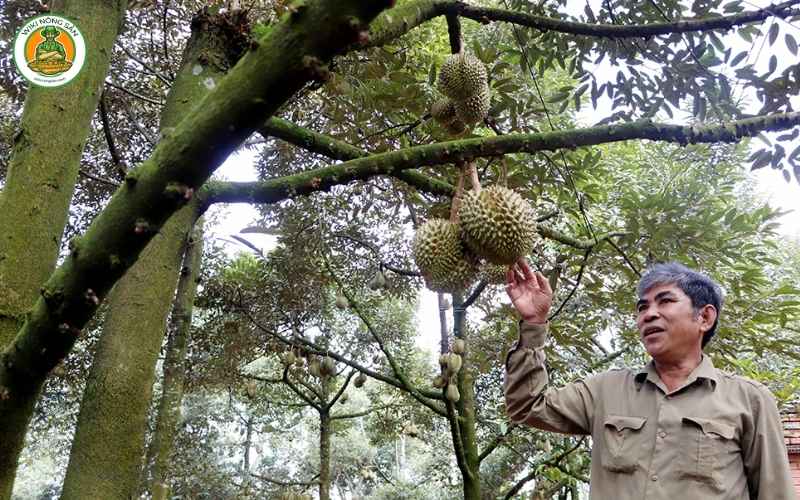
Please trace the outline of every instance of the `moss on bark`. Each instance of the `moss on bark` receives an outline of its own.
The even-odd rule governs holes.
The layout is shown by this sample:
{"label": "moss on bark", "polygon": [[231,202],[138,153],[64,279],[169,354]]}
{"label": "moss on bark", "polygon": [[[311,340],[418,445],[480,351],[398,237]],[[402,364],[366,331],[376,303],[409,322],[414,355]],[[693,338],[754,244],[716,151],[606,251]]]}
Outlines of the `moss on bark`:
{"label": "moss on bark", "polygon": [[[86,40],[89,49],[83,69],[72,83],[58,88],[29,87],[20,124],[11,156],[8,173],[0,201],[0,349],[10,345],[22,325],[26,313],[36,301],[40,288],[54,268],[79,168],[79,162],[108,69],[110,55],[124,15],[124,1],[67,0],[52,3],[52,12],[75,20]],[[24,434],[4,420],[0,428],[0,499],[10,497]],[[37,390],[29,387],[27,400],[16,402],[14,413],[23,413],[22,420],[28,421],[24,414],[30,414]],[[59,125],[59,133],[51,132],[54,123]]]}
{"label": "moss on bark", "polygon": [[[189,232],[196,219],[196,204],[189,204],[171,217],[112,291],[108,311],[82,402],[61,498],[128,498],[135,493],[138,483],[156,362],[163,340],[167,317],[172,303]],[[245,46],[242,35],[246,38],[246,17],[240,10],[221,15],[211,15],[203,10],[193,18],[191,35],[184,52],[181,69],[167,97],[161,120],[161,134],[177,124],[211,89],[204,82],[221,79],[239,53],[236,49]],[[175,196],[186,196],[190,191],[176,191]],[[102,469],[102,475],[95,472]]]}
{"label": "moss on bark", "polygon": [[193,306],[196,293],[202,254],[203,223],[201,219],[197,224],[187,245],[187,249],[184,257],[174,303],[163,371],[162,395],[157,412],[155,428],[148,450],[145,467],[149,469],[149,485],[148,490],[155,498],[163,489],[165,497],[169,489],[168,484],[169,461],[180,416],[180,407],[184,389],[186,352],[189,339]]}

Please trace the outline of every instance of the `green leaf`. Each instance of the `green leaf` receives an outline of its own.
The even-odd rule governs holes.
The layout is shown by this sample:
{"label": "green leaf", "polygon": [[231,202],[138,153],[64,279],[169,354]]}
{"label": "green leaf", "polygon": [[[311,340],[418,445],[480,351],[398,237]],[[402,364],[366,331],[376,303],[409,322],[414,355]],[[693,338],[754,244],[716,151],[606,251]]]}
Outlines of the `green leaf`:
{"label": "green leaf", "polygon": [[777,22],[773,22],[773,23],[770,28],[768,33],[768,37],[769,45],[772,46],[776,40],[779,32],[779,26]]}
{"label": "green leaf", "polygon": [[747,51],[743,51],[739,53],[730,61],[730,67],[735,67],[747,57],[748,53]]}
{"label": "green leaf", "polygon": [[797,55],[798,53],[798,46],[796,41],[794,37],[789,33],[788,32],[785,36],[785,41],[786,45],[789,50],[793,55]]}

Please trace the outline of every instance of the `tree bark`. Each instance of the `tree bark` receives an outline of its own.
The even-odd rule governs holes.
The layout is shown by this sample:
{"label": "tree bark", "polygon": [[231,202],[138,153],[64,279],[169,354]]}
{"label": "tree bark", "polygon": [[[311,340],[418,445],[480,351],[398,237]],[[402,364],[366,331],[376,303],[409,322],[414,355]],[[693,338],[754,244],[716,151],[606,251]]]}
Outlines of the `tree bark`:
{"label": "tree bark", "polygon": [[[36,301],[40,287],[54,269],[78,173],[80,159],[109,66],[110,55],[125,13],[125,1],[64,0],[51,3],[52,12],[75,20],[87,42],[88,53],[82,70],[71,84],[56,88],[43,88],[29,85],[18,134],[15,138],[5,185],[0,197],[0,350],[10,345],[23,323],[26,313]],[[4,419],[0,429],[0,499],[10,498],[17,466],[17,460],[24,441],[24,427]],[[14,421],[26,423],[32,411],[38,388],[28,388],[29,399],[15,403]],[[54,123],[59,124],[58,134],[51,131]]]}
{"label": "tree bark", "polygon": [[319,492],[320,500],[330,500],[331,480],[331,435],[332,431],[331,426],[332,421],[329,412],[326,410],[320,412],[320,459]]}
{"label": "tree bark", "polygon": [[[112,290],[108,313],[84,394],[64,483],[62,498],[127,498],[135,493],[140,475],[147,420],[155,374],[155,366],[163,341],[167,316],[172,303],[186,241],[197,216],[196,203],[191,203],[174,214],[147,247],[139,259]],[[168,94],[160,125],[162,134],[174,127],[209,92],[209,86],[202,84],[206,79],[220,79],[231,63],[228,56],[236,53],[230,46],[244,43],[230,27],[246,25],[245,15],[237,10],[223,15],[196,14],[192,22],[192,34],[184,51],[181,69]]]}
{"label": "tree bark", "polygon": [[[464,495],[465,500],[481,500],[480,466],[479,453],[476,435],[476,421],[473,377],[469,367],[468,360],[469,349],[467,344],[467,349],[462,355],[462,367],[457,376],[460,399],[456,404],[457,416],[459,423],[461,446],[463,451],[466,474],[462,474]],[[461,294],[453,294],[454,332],[454,337],[467,341],[465,324],[466,315]]]}
{"label": "tree bark", "polygon": [[172,314],[163,372],[163,389],[157,412],[155,430],[147,452],[145,481],[149,484],[146,488],[155,498],[159,493],[166,496],[169,490],[168,484],[169,462],[180,417],[180,407],[184,389],[186,352],[189,339],[194,300],[196,293],[202,256],[203,236],[203,224],[202,220],[197,223],[187,245],[187,249],[184,256]]}

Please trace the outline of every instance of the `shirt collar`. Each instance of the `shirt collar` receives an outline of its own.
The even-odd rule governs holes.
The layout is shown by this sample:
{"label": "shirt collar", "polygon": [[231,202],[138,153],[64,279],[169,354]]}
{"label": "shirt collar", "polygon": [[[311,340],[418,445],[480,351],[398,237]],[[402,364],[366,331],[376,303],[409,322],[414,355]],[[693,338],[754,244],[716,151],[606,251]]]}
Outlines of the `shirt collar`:
{"label": "shirt collar", "polygon": [[[715,388],[719,381],[719,375],[710,358],[704,354],[701,354],[701,362],[689,375],[683,387],[690,385],[698,379],[704,379],[712,382],[712,388]],[[656,370],[653,359],[648,364],[641,368],[635,375],[635,381],[641,383],[647,380],[659,386],[663,384]]]}

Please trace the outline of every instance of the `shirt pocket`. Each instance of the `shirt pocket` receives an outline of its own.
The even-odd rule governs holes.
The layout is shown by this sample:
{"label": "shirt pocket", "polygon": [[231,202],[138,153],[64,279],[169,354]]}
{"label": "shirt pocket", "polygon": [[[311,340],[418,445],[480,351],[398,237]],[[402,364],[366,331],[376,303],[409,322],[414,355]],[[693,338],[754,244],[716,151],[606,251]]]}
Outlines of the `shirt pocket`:
{"label": "shirt pocket", "polygon": [[722,477],[728,465],[729,457],[739,453],[739,446],[735,439],[736,433],[736,427],[718,420],[696,417],[682,417],[682,423],[681,436],[682,448],[687,455],[686,459],[680,462],[678,470],[680,477],[696,480],[709,486],[720,493],[723,489]]}
{"label": "shirt pocket", "polygon": [[603,433],[603,447],[601,455],[601,462],[604,468],[612,472],[623,473],[631,473],[636,470],[638,459],[636,451],[638,445],[641,441],[642,430],[647,419],[643,417],[607,415],[604,420]]}

